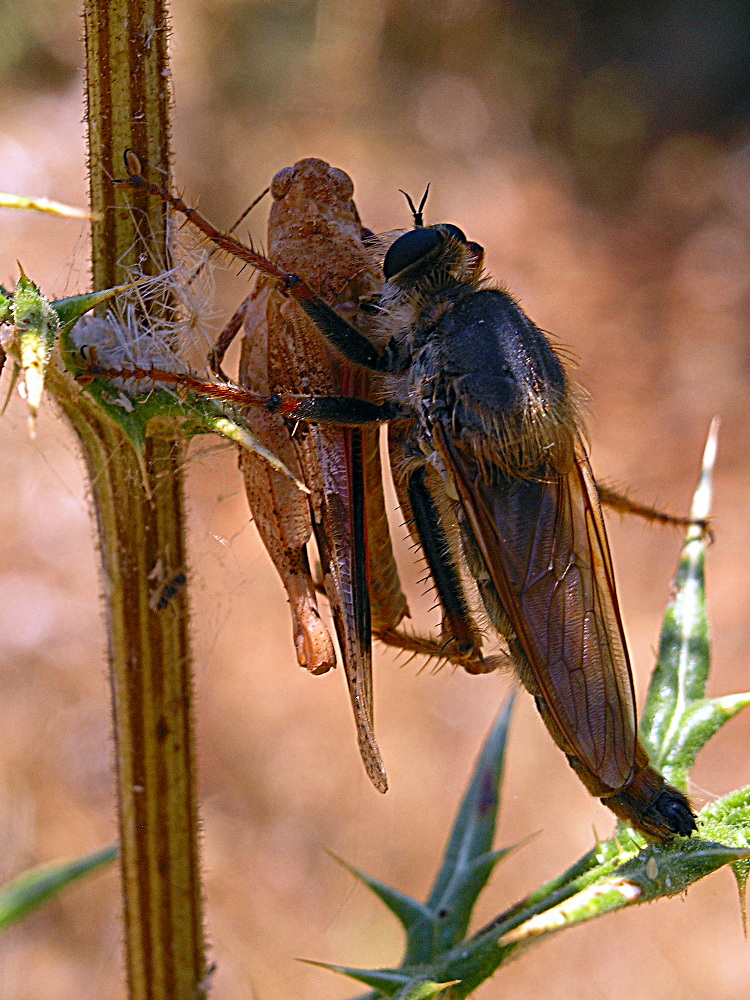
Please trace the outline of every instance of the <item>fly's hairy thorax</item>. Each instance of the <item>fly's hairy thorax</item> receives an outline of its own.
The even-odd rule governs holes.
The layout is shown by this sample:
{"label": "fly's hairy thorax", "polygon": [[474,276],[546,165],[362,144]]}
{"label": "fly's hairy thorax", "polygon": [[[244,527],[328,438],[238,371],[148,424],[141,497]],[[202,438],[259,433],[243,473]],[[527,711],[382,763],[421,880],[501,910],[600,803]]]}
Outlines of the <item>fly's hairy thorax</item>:
{"label": "fly's hairy thorax", "polygon": [[412,324],[405,332],[413,362],[398,388],[400,397],[417,411],[421,451],[434,458],[433,428],[438,424],[448,431],[457,448],[471,456],[487,475],[493,466],[512,477],[533,478],[566,474],[573,461],[575,436],[579,426],[576,402],[562,365],[544,334],[530,321],[506,292],[465,283],[428,299],[423,293],[398,306],[402,311],[413,310]]}

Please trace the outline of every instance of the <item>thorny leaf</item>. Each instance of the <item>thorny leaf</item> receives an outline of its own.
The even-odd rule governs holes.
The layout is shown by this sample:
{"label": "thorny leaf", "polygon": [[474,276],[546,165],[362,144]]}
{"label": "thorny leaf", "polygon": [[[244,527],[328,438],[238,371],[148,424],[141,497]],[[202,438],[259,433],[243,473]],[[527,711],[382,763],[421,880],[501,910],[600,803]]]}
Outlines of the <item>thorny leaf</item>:
{"label": "thorny leaf", "polygon": [[57,314],[35,284],[25,274],[21,268],[21,275],[13,293],[11,322],[3,327],[3,346],[6,353],[12,354],[20,368],[24,393],[29,410],[29,431],[34,436],[36,419],[43,392],[46,373],[59,327]]}
{"label": "thorny leaf", "polygon": [[[740,848],[750,848],[750,786],[730,793],[717,801],[706,806],[701,812],[701,832],[722,842]],[[744,928],[747,935],[746,887],[750,870],[750,860],[738,860],[732,864],[733,873],[737,882]]]}
{"label": "thorny leaf", "polygon": [[512,849],[492,852],[500,799],[500,789],[504,772],[505,752],[514,697],[511,696],[490,733],[476,766],[473,777],[462,802],[433,888],[426,905],[433,915],[433,937],[429,951],[419,947],[410,935],[404,962],[414,963],[428,960],[462,939],[466,932],[474,905],[485,886],[497,862]]}
{"label": "thorny leaf", "polygon": [[69,862],[38,867],[18,877],[0,889],[0,930],[16,922],[78,880],[107,866],[117,857],[118,849],[116,845],[111,845],[82,858]]}
{"label": "thorny leaf", "polygon": [[[750,702],[750,693],[707,700],[705,693],[710,667],[710,639],[705,600],[705,567],[706,535],[697,526],[689,530],[674,582],[674,592],[667,609],[661,636],[658,660],[652,679],[640,728],[640,735],[655,767],[661,770],[667,780],[684,789],[698,752],[725,723]],[[711,477],[716,454],[718,425],[714,420],[704,454],[703,467],[692,509],[692,518],[703,521],[709,516],[711,499]]]}

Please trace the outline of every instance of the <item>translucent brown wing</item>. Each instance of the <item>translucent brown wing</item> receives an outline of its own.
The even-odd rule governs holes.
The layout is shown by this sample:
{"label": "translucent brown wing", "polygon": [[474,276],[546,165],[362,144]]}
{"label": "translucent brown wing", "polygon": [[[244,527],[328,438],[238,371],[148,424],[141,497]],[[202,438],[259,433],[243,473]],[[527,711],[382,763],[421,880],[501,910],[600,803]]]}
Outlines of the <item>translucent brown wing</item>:
{"label": "translucent brown wing", "polygon": [[577,439],[574,464],[565,476],[552,473],[543,481],[511,478],[495,468],[487,475],[472,456],[438,430],[435,441],[454,479],[467,525],[481,554],[500,603],[495,624],[506,633],[513,651],[527,661],[533,680],[566,744],[562,749],[578,759],[612,792],[624,787],[632,778],[636,746],[635,706],[631,670],[616,596],[610,554],[595,483],[582,442]]}

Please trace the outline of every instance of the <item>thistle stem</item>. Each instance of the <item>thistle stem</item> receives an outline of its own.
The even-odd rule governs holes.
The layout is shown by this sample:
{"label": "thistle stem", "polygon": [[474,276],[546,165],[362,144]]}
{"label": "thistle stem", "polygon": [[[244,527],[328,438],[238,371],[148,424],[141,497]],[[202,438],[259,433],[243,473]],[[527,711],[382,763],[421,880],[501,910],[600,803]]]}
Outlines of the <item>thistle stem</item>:
{"label": "thistle stem", "polygon": [[[159,575],[186,565],[183,485],[184,441],[159,429],[148,435],[141,453],[95,402],[59,370],[50,371],[48,385],[78,437],[88,471],[99,539],[112,690],[128,980],[131,1000],[196,1000],[207,993],[200,878],[188,598],[184,589],[166,609],[150,600]],[[167,39],[168,27],[164,0],[86,0],[84,13],[87,67],[87,110],[92,226],[92,269],[95,290],[127,281],[132,269],[157,274],[169,260],[165,207],[145,194],[128,192],[111,182],[123,173],[123,150],[133,147],[151,174],[169,183],[170,144]]]}

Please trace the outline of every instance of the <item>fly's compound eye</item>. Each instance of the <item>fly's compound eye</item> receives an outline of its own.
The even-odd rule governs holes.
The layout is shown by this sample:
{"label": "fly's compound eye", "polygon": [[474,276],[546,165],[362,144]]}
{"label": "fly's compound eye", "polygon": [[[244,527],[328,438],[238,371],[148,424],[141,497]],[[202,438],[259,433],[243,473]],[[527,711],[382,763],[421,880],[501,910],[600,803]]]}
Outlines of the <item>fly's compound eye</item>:
{"label": "fly's compound eye", "polygon": [[443,237],[437,229],[431,228],[417,228],[406,233],[397,239],[387,251],[383,264],[384,275],[387,281],[406,268],[418,262],[439,246],[443,241]]}
{"label": "fly's compound eye", "polygon": [[452,224],[441,224],[439,227],[443,232],[455,239],[463,243],[467,242],[466,236],[460,228]]}

